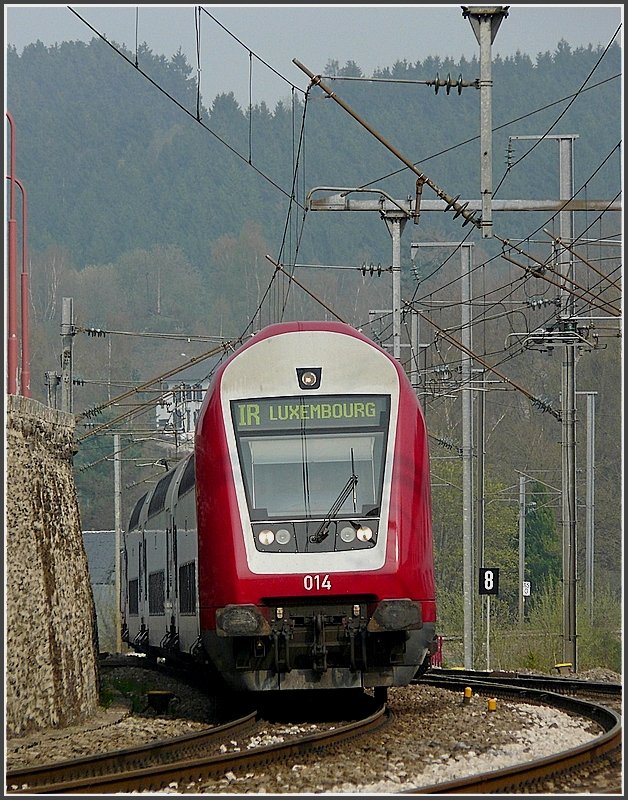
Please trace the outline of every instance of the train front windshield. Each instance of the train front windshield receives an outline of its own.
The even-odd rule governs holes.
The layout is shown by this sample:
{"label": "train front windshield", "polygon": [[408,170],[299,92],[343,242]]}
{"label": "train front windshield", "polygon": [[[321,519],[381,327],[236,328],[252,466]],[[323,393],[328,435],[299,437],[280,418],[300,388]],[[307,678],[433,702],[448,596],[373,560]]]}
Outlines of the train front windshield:
{"label": "train front windshield", "polygon": [[251,401],[232,401],[231,410],[251,521],[275,519],[304,519],[379,516],[391,400],[387,395],[334,395],[330,396],[267,398]]}

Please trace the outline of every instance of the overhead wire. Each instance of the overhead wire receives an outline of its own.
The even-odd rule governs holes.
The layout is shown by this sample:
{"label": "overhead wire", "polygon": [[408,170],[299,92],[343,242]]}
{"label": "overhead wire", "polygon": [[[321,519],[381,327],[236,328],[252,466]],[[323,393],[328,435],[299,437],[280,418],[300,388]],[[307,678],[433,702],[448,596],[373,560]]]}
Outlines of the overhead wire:
{"label": "overhead wire", "polygon": [[[293,172],[293,180],[291,189],[290,194],[277,185],[274,181],[271,180],[266,176],[258,170],[254,166],[251,162],[252,162],[252,148],[251,139],[249,139],[249,158],[248,162],[250,166],[251,166],[264,178],[268,180],[278,189],[285,195],[289,197],[289,211],[287,215],[286,226],[284,230],[284,236],[280,250],[280,254],[283,252],[283,248],[285,243],[286,233],[289,229],[289,222],[291,218],[293,203],[302,208],[303,210],[303,217],[301,227],[301,231],[300,235],[302,236],[303,232],[303,228],[305,219],[305,214],[307,210],[305,206],[298,202],[295,196],[296,176],[297,172],[296,167],[298,163],[298,157],[296,160],[295,165],[295,169]],[[288,283],[288,287],[290,287],[293,281],[297,283],[305,291],[309,294],[311,294],[308,290],[297,281],[296,280],[293,275],[288,274],[284,268],[280,266],[280,264],[272,259],[268,255],[267,257],[275,266],[275,270],[271,279],[266,293],[260,302],[258,308],[258,312],[264,302],[264,301],[268,294],[270,288],[278,273],[280,272],[286,275],[289,279]],[[189,114],[189,112],[182,106],[172,97],[159,86],[147,75],[140,70],[143,75],[161,91],[163,92],[184,111]],[[208,130],[208,132],[215,136],[236,155],[241,158],[244,157],[232,148],[211,130],[207,126],[203,126]],[[92,28],[92,26],[87,23],[85,23],[101,38],[108,44],[128,61],[125,55],[112,45],[100,34]],[[200,52],[198,53],[199,73],[198,89],[199,95],[200,98]],[[305,112],[304,112],[302,120],[301,138],[299,142],[302,142],[302,137],[304,128]],[[200,9],[203,11],[222,27],[224,28],[216,19],[204,9]],[[200,120],[199,104],[197,100],[197,121],[201,122]],[[247,48],[249,55],[249,59],[251,65],[252,61],[253,54],[251,50]],[[286,292],[285,300],[284,301],[284,305],[282,313],[285,311],[285,303],[287,300],[287,296],[288,292]],[[532,395],[524,390],[524,392],[529,398],[534,399]],[[271,69],[274,69],[264,62],[263,59],[258,59]],[[293,91],[299,88],[291,84]],[[326,306],[327,310],[337,316],[334,312]],[[250,102],[249,106],[251,109],[251,94],[249,94]],[[139,69],[137,62],[137,54],[136,56],[136,62],[135,66]],[[307,100],[309,90],[305,94]],[[585,90],[589,91],[588,90],[595,87],[589,87]],[[247,328],[252,324],[253,320],[252,319]],[[234,38],[241,44],[235,35]],[[530,113],[537,113],[537,111],[543,109],[539,109],[536,111]],[[432,321],[425,317],[429,323]],[[577,97],[580,92],[572,97]],[[253,78],[250,72],[250,80]],[[471,234],[471,230],[465,239]],[[249,84],[249,93],[251,88]],[[365,184],[366,187],[371,184]],[[453,255],[453,252],[450,256],[450,259]],[[584,92],[584,89],[579,90]],[[81,17],[77,13],[77,16]],[[260,58],[257,55],[256,58]],[[473,141],[471,139],[467,141]],[[455,281],[451,282],[455,284]],[[559,100],[555,102],[560,102]],[[549,105],[554,105],[554,103]],[[498,127],[503,127],[502,125]],[[476,136],[472,138],[477,138]],[[451,147],[447,149],[452,149]],[[394,172],[390,174],[395,174]],[[515,388],[520,388],[519,386]],[[280,77],[284,77],[280,75]],[[550,106],[546,106],[545,108]],[[524,115],[527,117],[528,115]],[[230,33],[229,31],[226,32]],[[137,42],[136,47],[137,49]],[[200,49],[200,42],[199,47]],[[276,72],[275,70],[272,71]],[[416,289],[415,294],[416,296]],[[74,9],[69,9],[72,10]],[[72,12],[75,13],[77,12]],[[419,163],[421,162],[416,162]],[[401,171],[403,170],[398,170]],[[483,266],[485,265],[480,265]],[[313,296],[315,295],[310,295]],[[314,298],[317,299],[319,298]],[[430,323],[433,324],[435,323]],[[449,334],[444,334],[447,335]]]}
{"label": "overhead wire", "polygon": [[[576,97],[577,98],[578,95],[579,93],[580,92],[576,93],[576,95],[574,95],[574,101]],[[538,402],[539,401],[535,398],[532,398],[536,401],[534,402]],[[564,113],[560,115],[559,118],[560,120],[560,116],[561,116],[566,112],[562,112]],[[450,256],[450,257],[453,256],[453,252]],[[502,257],[504,257],[503,253],[502,252]],[[512,286],[511,284],[511,288],[512,290]],[[593,70],[591,73],[592,75]],[[585,83],[586,85],[586,80]],[[483,264],[482,266],[484,266]],[[595,302],[594,300],[593,302]],[[530,397],[532,397],[531,395]],[[601,60],[601,59],[600,58],[600,60]],[[599,61],[598,62],[599,64]],[[590,77],[590,76],[589,75],[589,77]],[[588,80],[588,79],[587,78],[587,80]],[[581,88],[581,90],[582,90],[582,89]],[[572,100],[572,102],[573,102],[573,101]],[[554,122],[554,124],[555,124],[555,123]],[[551,129],[550,128],[550,130],[551,130]],[[461,242],[461,244],[462,244],[462,243]],[[455,251],[454,250],[454,252],[455,252]],[[519,264],[519,266],[520,266],[520,265]],[[581,288],[582,288],[582,287],[581,286]],[[586,290],[585,289],[585,291],[586,291]],[[608,306],[607,305],[607,307],[608,307]],[[429,320],[428,319],[428,321],[429,321]],[[485,366],[486,366],[486,365],[485,364]]]}
{"label": "overhead wire", "polygon": [[[503,252],[500,254],[498,254],[491,259],[473,268],[473,272],[475,269],[480,268],[484,266],[488,263],[495,258],[501,257],[505,257],[503,253]],[[593,174],[595,174],[608,159],[610,156],[617,148],[614,148],[611,152],[611,154],[607,155],[601,165],[598,166]],[[571,287],[565,287],[566,291],[571,294],[578,299],[583,299],[578,295],[569,288]],[[461,279],[461,276],[458,276],[452,280],[449,284],[446,284],[446,286],[450,286],[455,283]],[[475,318],[474,318],[473,322],[474,324],[480,321],[481,321],[483,315],[479,315],[479,317]],[[619,198],[619,193],[614,199],[614,200],[609,202],[609,209],[615,199],[616,200],[618,196]],[[435,274],[438,270],[440,268],[436,268],[431,274],[428,278]],[[599,298],[595,297],[597,298],[593,300],[592,299],[591,304],[595,305],[597,301]],[[532,273],[536,277],[542,278],[545,276],[539,275],[541,274]],[[442,263],[446,263],[448,259],[452,257],[456,251],[455,251],[450,254],[450,255],[447,260]],[[536,229],[532,235],[540,230],[541,230],[542,225],[540,227]],[[414,298],[416,297],[416,291],[415,289],[415,293],[411,302],[415,302]],[[529,258],[534,258],[527,253],[524,254]],[[551,281],[552,280],[545,277],[545,279],[555,284],[555,282]],[[608,305],[605,300],[600,302],[602,302],[606,305]],[[484,314],[486,314],[488,310],[489,309],[485,309]],[[554,216],[550,219],[554,219],[556,217],[556,213]],[[587,293],[592,294],[592,290]],[[500,237],[496,236],[495,238],[499,239]],[[615,312],[617,312],[617,309],[614,309]],[[613,314],[613,311],[608,312]],[[420,284],[417,284],[417,291],[418,289],[418,285]],[[605,212],[601,212],[602,215]],[[519,264],[518,264],[518,266],[523,266]],[[513,292],[509,292],[510,295]],[[516,263],[518,262],[514,262],[512,263]],[[440,288],[444,288],[446,287],[442,287]],[[586,296],[582,296],[585,297],[586,300]],[[547,231],[543,231],[546,232],[547,234]],[[519,251],[522,252],[523,254],[523,251]],[[461,245],[463,244],[462,242]],[[537,262],[538,264],[538,259]],[[545,261],[544,264],[545,266]]]}
{"label": "overhead wire", "polygon": [[[238,42],[241,46],[246,48],[249,53],[251,59],[254,54],[252,50],[245,45],[235,36],[229,31],[212,15],[204,9],[200,7],[202,11],[210,17],[222,28]],[[262,63],[274,72],[280,77],[284,80],[291,85],[292,89],[295,90],[299,88],[286,79],[266,62],[258,56],[254,56]],[[125,55],[110,43],[108,41],[106,38],[84,20],[83,20],[93,31],[123,57],[127,60]],[[244,157],[232,148],[212,131],[206,126],[204,126],[208,131],[214,135],[219,139],[230,149],[237,155],[241,158]],[[613,38],[601,56],[596,65],[591,72],[588,77],[592,74],[595,69],[600,62],[603,56],[607,51],[615,37],[618,31],[614,34]],[[178,105],[187,113],[189,113],[186,109],[179,104],[174,98],[166,92],[163,92]],[[165,91],[161,88],[148,76],[142,72],[143,75],[157,87],[161,91]],[[575,95],[569,96],[574,99],[571,99],[570,105],[575,99],[584,89],[582,86],[581,89]],[[299,201],[294,198],[294,191],[292,191],[290,195],[290,201],[292,204],[293,200],[299,205]],[[287,194],[285,191],[271,180],[271,183],[277,187],[282,193]],[[251,162],[251,157],[249,153],[249,160],[247,163],[255,169],[256,169]],[[74,10],[70,8],[70,10],[74,12],[81,20],[82,18]],[[198,47],[200,51],[200,43],[200,41]],[[261,175],[265,178],[267,176]],[[199,60],[200,58],[200,52],[199,53]],[[138,66],[136,62],[136,68]],[[307,92],[305,92],[305,93],[307,97]],[[535,111],[530,113],[536,113]],[[197,121],[201,121],[198,118]],[[586,84],[587,81],[583,82]],[[589,88],[594,88],[593,86]],[[472,138],[477,138],[476,136]],[[369,185],[368,183],[364,185]],[[471,233],[469,232],[467,236]],[[197,113],[197,117],[199,116]],[[137,63],[137,57],[136,60]],[[200,82],[200,76],[199,79]],[[559,117],[560,120],[560,117],[562,114]],[[548,106],[544,107],[545,108]],[[524,115],[527,116],[529,115]],[[467,140],[470,141],[472,140]],[[393,174],[395,173],[390,173]]]}
{"label": "overhead wire", "polygon": [[[586,89],[586,85],[592,75],[601,62],[603,58],[607,52],[618,33],[620,29],[619,27],[606,47],[598,59],[598,60],[581,86],[577,92],[569,98],[570,101],[567,107],[561,113],[549,129],[544,136],[547,136],[549,132],[555,125],[564,115],[568,109],[575,101]],[[452,257],[458,248],[452,252],[444,263]],[[505,174],[497,188],[498,190],[506,176]],[[454,283],[460,279],[459,277],[451,282]],[[416,292],[418,289],[418,283],[415,292],[414,297],[416,297]],[[467,236],[461,244],[462,245],[469,235],[468,233]],[[371,185],[367,183],[363,185],[365,186]],[[595,305],[595,300],[591,302]],[[522,159],[515,163],[519,163]],[[492,129],[497,131],[497,128]],[[605,304],[608,309],[608,306],[605,302]],[[479,320],[474,320],[475,323]],[[421,161],[416,163],[422,163]],[[486,315],[486,309],[484,313]],[[392,174],[397,174],[395,173],[389,173]],[[597,86],[601,84],[596,84]],[[482,264],[478,266],[483,266]],[[402,170],[397,171],[401,172]],[[437,270],[433,271],[436,272]],[[589,87],[592,88],[594,87]],[[478,137],[473,137],[476,138]],[[471,140],[466,140],[469,141]],[[530,152],[532,151],[527,151]],[[514,166],[516,165],[511,165]],[[585,291],[586,293],[586,288]]]}
{"label": "overhead wire", "polygon": [[165,89],[140,68],[139,64],[133,62],[119,49],[71,7],[67,7],[73,13],[103,41],[115,52],[134,68],[159,91],[170,100],[182,111],[190,117],[228,149],[233,154],[249,165],[257,174],[284,195],[289,196],[288,192],[275,181],[239,152],[224,139],[202,121],[202,119],[192,113]]}
{"label": "overhead wire", "polygon": [[199,9],[209,17],[224,31],[230,36],[252,56],[266,67],[278,77],[290,86],[292,90],[299,91],[305,94],[305,90],[302,89],[294,84],[269,64],[265,60],[255,53],[234,34],[227,28],[215,17],[203,7],[199,5]]}
{"label": "overhead wire", "polygon": [[[295,194],[298,156],[295,163],[291,191],[287,192],[275,182],[255,167],[252,161],[252,148],[251,129],[249,129],[249,155],[247,163],[259,174],[289,198],[289,210],[280,252],[283,252],[292,206],[301,206]],[[195,16],[197,50],[197,69],[198,73],[197,88],[197,110],[196,121],[226,146],[229,150],[242,159],[246,159],[206,125],[201,122],[200,105],[200,18]],[[182,368],[179,366],[117,398],[88,410],[83,414],[88,416],[100,413],[110,405],[117,404],[123,399],[134,393],[141,392],[143,388],[172,375]],[[192,116],[188,110],[143,71],[139,67],[137,43],[138,27],[138,22],[136,13],[136,57],[134,66],[146,79],[171,100],[184,112]],[[73,9],[68,8],[101,39],[129,63],[131,63],[127,56],[91,25]],[[122,416],[110,421],[80,437],[80,440],[99,432],[124,418],[128,418],[134,412],[127,412]],[[260,311],[277,274],[275,269],[268,287],[258,306],[256,314]],[[249,48],[245,48],[249,51],[249,60],[251,65],[253,55],[281,78],[282,76]],[[189,360],[185,367],[215,354],[215,350]],[[242,342],[246,332],[254,323],[254,316],[245,329],[242,335],[237,341]],[[250,101],[249,110],[251,113],[251,96],[252,66],[250,67],[249,96]],[[232,36],[232,34],[204,9],[200,7],[203,11]],[[293,92],[299,88],[287,81],[291,86]],[[146,404],[141,404],[138,410],[143,410]],[[303,124],[300,142],[303,138]],[[243,46],[242,42],[234,36],[237,41]],[[302,119],[305,119],[305,106]],[[249,113],[249,119],[253,114]]]}
{"label": "overhead wire", "polygon": [[589,80],[602,61],[618,34],[622,26],[620,25],[615,32],[580,87],[570,99],[566,106],[548,128],[544,134],[540,136],[523,156],[512,164],[509,164],[506,171],[493,192],[493,197],[498,192],[507,175],[510,170],[519,164],[533,152],[536,147],[550,134],[552,130],[573,104],[580,96]]}
{"label": "overhead wire", "polygon": [[[517,123],[569,100],[576,95],[568,95],[557,100],[495,126],[491,130],[493,133]],[[445,155],[459,148],[476,141],[480,138],[479,134],[428,155],[414,162],[414,165],[417,166],[435,158]],[[403,173],[406,168],[399,168],[371,180],[367,183],[361,184],[359,188],[366,188],[374,184]],[[622,78],[622,74],[618,73],[586,88],[579,93],[582,94],[585,92],[594,90],[607,83]]]}
{"label": "overhead wire", "polygon": [[[165,372],[160,375],[132,388],[125,392],[95,407],[86,410],[76,415],[77,423],[86,418],[102,413],[105,409],[118,404],[132,396],[139,394],[156,383],[171,377],[185,368],[203,361],[222,352],[224,353],[229,346],[235,346],[236,342],[232,340],[228,343],[224,343],[219,347],[215,348],[200,355],[190,358],[185,364],[177,366]],[[110,420],[102,425],[98,428],[91,431],[79,438],[80,441],[111,426],[115,420]],[[150,403],[155,403],[154,398],[151,398]],[[126,418],[130,414],[126,413],[122,418]],[[167,390],[162,394],[166,394],[171,390]]]}

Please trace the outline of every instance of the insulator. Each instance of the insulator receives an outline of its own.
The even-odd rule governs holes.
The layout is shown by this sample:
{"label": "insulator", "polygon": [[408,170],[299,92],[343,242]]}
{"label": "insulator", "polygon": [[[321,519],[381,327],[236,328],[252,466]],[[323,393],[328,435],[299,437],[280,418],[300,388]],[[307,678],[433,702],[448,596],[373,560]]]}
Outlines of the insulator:
{"label": "insulator", "polygon": [[465,203],[457,209],[455,214],[454,215],[454,219],[455,219],[459,216],[464,213],[465,210],[469,203],[469,201]]}
{"label": "insulator", "polygon": [[444,210],[446,212],[455,206],[460,196],[461,195],[457,195],[457,196],[448,202]]}
{"label": "insulator", "polygon": [[[466,215],[465,217],[465,221],[463,222],[461,227],[467,226],[466,225],[471,222],[475,225],[479,226],[480,223],[479,220],[476,220],[475,216],[477,212],[473,211],[470,215]],[[465,208],[466,206],[468,204],[465,204]]]}
{"label": "insulator", "polygon": [[509,138],[506,154],[506,164],[509,169],[510,167],[512,162],[511,161],[514,151],[511,140]]}
{"label": "insulator", "polygon": [[533,398],[533,405],[541,410],[541,411],[546,412],[555,413],[550,401],[545,398]]}
{"label": "insulator", "polygon": [[474,86],[479,89],[479,82],[477,79],[471,84],[464,82],[461,73],[456,80],[452,79],[449,72],[446,79],[441,79],[438,72],[435,79],[430,81],[426,81],[426,85],[433,85],[434,87],[435,94],[438,94],[440,87],[446,87],[446,94],[449,95],[452,88],[456,87],[459,96],[462,92],[464,86]]}

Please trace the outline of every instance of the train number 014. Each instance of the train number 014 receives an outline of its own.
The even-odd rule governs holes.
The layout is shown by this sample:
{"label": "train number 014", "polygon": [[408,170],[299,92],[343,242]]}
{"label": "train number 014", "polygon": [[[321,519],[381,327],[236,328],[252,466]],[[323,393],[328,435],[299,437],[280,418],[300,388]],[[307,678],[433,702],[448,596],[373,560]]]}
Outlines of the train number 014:
{"label": "train number 014", "polygon": [[332,587],[328,573],[324,575],[304,575],[303,584],[306,591],[318,590],[325,589],[329,591]]}

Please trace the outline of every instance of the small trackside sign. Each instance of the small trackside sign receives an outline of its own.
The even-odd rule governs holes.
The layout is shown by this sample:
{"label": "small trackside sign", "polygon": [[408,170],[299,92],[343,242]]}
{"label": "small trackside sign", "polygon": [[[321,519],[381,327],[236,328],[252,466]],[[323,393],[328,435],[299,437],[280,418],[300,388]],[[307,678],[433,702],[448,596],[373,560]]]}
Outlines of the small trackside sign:
{"label": "small trackside sign", "polygon": [[498,595],[499,579],[499,568],[480,568],[479,573],[479,595]]}

